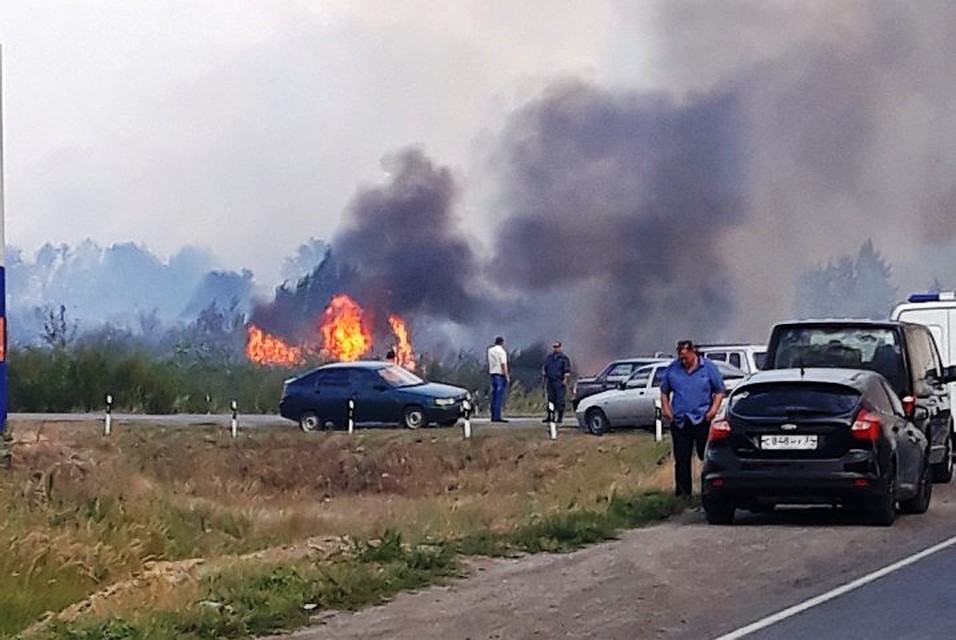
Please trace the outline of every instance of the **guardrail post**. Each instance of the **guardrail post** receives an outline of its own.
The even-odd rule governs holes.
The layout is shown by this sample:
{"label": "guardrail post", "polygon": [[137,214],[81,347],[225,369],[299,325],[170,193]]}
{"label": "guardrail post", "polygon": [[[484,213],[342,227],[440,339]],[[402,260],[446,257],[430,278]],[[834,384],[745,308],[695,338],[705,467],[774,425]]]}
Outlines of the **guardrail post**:
{"label": "guardrail post", "polygon": [[655,400],[655,438],[656,442],[661,442],[663,438],[662,412],[660,400]]}
{"label": "guardrail post", "polygon": [[462,414],[463,418],[462,422],[463,434],[464,439],[470,439],[472,434],[470,418],[471,412],[471,405],[468,400],[464,400],[462,404]]}
{"label": "guardrail post", "polygon": [[231,402],[231,408],[232,412],[231,421],[231,434],[233,438],[237,437],[238,424],[237,417],[238,403],[234,398]]}
{"label": "guardrail post", "polygon": [[354,408],[355,404],[354,399],[349,399],[348,404],[348,433],[352,436],[354,429]]}
{"label": "guardrail post", "polygon": [[555,420],[555,407],[553,402],[549,401],[548,404],[548,413],[549,437],[551,440],[555,440],[557,437],[557,426]]}
{"label": "guardrail post", "polygon": [[106,403],[106,409],[104,429],[104,435],[109,436],[111,433],[111,429],[112,417],[111,412],[112,410],[113,398],[111,394],[107,394],[105,397]]}

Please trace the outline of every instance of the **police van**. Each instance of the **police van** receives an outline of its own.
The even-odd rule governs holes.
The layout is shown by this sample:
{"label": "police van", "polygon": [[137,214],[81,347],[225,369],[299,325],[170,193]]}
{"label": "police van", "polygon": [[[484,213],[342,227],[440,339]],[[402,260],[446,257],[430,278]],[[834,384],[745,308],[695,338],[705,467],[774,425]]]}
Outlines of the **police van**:
{"label": "police van", "polygon": [[956,292],[950,291],[935,293],[919,293],[910,295],[907,301],[896,306],[890,315],[890,319],[917,323],[928,327],[936,342],[944,365],[956,364]]}
{"label": "police van", "polygon": [[[910,295],[906,302],[897,305],[891,313],[890,319],[916,323],[926,326],[934,337],[944,366],[956,364],[956,291],[933,293],[918,293]],[[950,406],[956,406],[956,382],[948,385],[951,399]]]}

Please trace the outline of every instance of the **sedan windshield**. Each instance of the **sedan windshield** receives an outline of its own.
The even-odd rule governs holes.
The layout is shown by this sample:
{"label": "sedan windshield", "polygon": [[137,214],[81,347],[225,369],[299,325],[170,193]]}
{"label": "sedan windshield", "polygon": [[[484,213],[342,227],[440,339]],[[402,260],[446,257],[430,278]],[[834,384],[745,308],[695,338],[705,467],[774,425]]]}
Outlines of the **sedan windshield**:
{"label": "sedan windshield", "polygon": [[425,381],[413,373],[397,365],[391,365],[378,370],[379,375],[391,386],[396,387],[403,387],[424,384]]}

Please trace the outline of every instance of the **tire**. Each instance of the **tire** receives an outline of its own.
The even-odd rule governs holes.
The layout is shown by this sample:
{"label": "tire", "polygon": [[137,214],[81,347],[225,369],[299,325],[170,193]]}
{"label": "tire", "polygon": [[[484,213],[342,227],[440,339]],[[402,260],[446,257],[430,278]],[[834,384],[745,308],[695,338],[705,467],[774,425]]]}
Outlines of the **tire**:
{"label": "tire", "polygon": [[932,481],[935,483],[949,483],[953,477],[954,471],[953,448],[953,437],[951,432],[947,440],[943,461],[932,465]]}
{"label": "tire", "polygon": [[895,465],[889,469],[889,471],[884,482],[884,491],[879,495],[874,497],[872,501],[867,506],[867,520],[871,525],[878,526],[890,526],[894,523],[896,516],[896,495],[895,497],[896,485],[895,480],[896,472]]}
{"label": "tire", "polygon": [[928,455],[927,454],[920,476],[919,487],[916,496],[907,500],[900,501],[899,505],[902,512],[910,514],[921,514],[926,513],[930,505],[932,495],[933,485]]}
{"label": "tire", "polygon": [[321,429],[324,425],[322,420],[314,411],[303,411],[299,417],[299,425],[302,431],[309,432]]}
{"label": "tire", "polygon": [[585,423],[588,431],[592,434],[598,436],[603,435],[609,428],[609,423],[606,416],[602,410],[597,408],[593,408],[588,410],[585,416]]}
{"label": "tire", "polygon": [[714,496],[704,496],[702,500],[707,522],[712,525],[733,525],[736,506],[727,499]]}
{"label": "tire", "polygon": [[425,424],[424,411],[421,406],[412,405],[405,408],[403,412],[402,425],[406,428],[414,430],[426,425]]}

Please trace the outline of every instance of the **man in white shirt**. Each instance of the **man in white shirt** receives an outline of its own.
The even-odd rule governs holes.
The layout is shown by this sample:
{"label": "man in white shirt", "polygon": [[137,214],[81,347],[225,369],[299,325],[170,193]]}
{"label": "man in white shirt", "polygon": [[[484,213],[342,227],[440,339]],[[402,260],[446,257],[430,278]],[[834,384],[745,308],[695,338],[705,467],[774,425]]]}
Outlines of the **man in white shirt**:
{"label": "man in white shirt", "polygon": [[502,413],[506,391],[509,381],[509,374],[507,358],[507,353],[504,347],[504,337],[498,336],[492,346],[488,348],[487,356],[491,390],[491,422],[509,422],[502,418]]}

